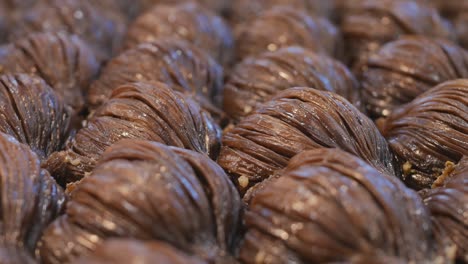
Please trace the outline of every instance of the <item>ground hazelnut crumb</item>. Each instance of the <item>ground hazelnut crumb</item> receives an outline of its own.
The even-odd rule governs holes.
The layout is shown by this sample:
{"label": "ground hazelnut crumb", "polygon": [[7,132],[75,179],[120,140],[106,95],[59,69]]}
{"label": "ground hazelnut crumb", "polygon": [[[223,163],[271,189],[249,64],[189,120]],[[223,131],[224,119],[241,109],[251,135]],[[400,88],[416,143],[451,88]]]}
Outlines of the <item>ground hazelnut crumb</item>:
{"label": "ground hazelnut crumb", "polygon": [[239,177],[238,180],[240,187],[245,188],[249,185],[249,181],[248,177],[247,177],[243,175]]}

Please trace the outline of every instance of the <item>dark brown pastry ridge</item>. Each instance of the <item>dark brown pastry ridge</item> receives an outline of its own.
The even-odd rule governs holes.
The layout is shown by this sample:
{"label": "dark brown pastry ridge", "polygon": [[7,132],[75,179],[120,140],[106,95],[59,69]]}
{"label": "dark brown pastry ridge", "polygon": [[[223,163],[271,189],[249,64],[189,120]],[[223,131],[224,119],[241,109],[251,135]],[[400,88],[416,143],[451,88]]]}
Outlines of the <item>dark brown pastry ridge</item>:
{"label": "dark brown pastry ridge", "polygon": [[23,263],[34,263],[33,258],[35,251],[37,242],[42,232],[50,222],[61,213],[65,198],[63,192],[46,170],[41,169],[39,160],[35,153],[30,150],[29,147],[20,143],[14,138],[8,135],[0,133],[0,177],[1,209],[0,252],[1,262],[10,264]]}
{"label": "dark brown pastry ridge", "polygon": [[146,42],[151,42],[161,38],[167,38],[167,37],[184,40],[204,50],[223,65],[227,65],[231,61],[233,54],[234,42],[231,30],[220,17],[211,11],[195,3],[187,3],[176,5],[157,5],[141,15],[130,25],[124,40],[124,48],[127,49],[135,47],[139,44]]}
{"label": "dark brown pastry ridge", "polygon": [[71,199],[67,206],[66,214],[55,221],[45,232],[42,238],[41,255],[44,263],[62,263],[92,251],[105,240],[117,237],[145,240],[160,240],[168,243],[187,254],[194,255],[209,262],[231,259],[230,254],[236,240],[241,205],[237,191],[221,168],[206,155],[153,142],[136,140],[123,140],[108,149],[91,175],[83,179],[78,186],[71,194]]}
{"label": "dark brown pastry ridge", "polygon": [[142,44],[133,49],[127,50],[111,60],[103,70],[99,79],[92,84],[89,93],[89,103],[94,107],[101,105],[109,98],[113,90],[119,86],[130,82],[147,81],[159,81],[165,83],[174,89],[183,92],[194,95],[205,109],[214,109],[221,105],[222,97],[222,87],[223,77],[222,68],[210,57],[201,50],[190,44],[179,40],[166,39],[162,39],[154,42]]}
{"label": "dark brown pastry ridge", "polygon": [[218,158],[218,162],[232,178],[242,192],[269,177],[276,171],[285,167],[290,159],[295,155],[306,150],[320,148],[339,148],[356,155],[368,162],[378,170],[393,175],[399,175],[399,170],[393,164],[393,157],[384,138],[380,133],[374,123],[344,98],[334,93],[308,88],[292,88],[279,93],[271,100],[263,104],[252,113],[240,121],[238,125],[228,131],[223,135],[221,152]]}
{"label": "dark brown pastry ridge", "polygon": [[114,91],[112,97],[105,104],[98,108],[88,120],[86,126],[80,130],[65,151],[57,152],[51,155],[45,165],[61,185],[79,180],[93,169],[97,161],[106,148],[118,141],[125,138],[145,139],[159,142],[169,145],[186,148],[209,155],[213,158],[217,157],[220,142],[221,130],[208,113],[202,109],[193,99],[180,93],[174,91],[163,83],[155,82],[151,83],[134,83],[121,86]]}
{"label": "dark brown pastry ridge", "polygon": [[433,87],[443,82],[455,79],[464,78],[468,78],[468,52],[460,47],[451,42],[439,39],[435,39],[419,36],[408,36],[387,44],[369,58],[365,65],[365,69],[360,76],[363,100],[370,115],[375,118],[388,116],[396,108],[411,101],[419,95]]}
{"label": "dark brown pastry ridge", "polygon": [[467,49],[468,49],[468,1],[447,0],[449,1],[443,0],[430,0],[430,2],[434,4],[436,8],[438,8],[441,14],[453,23],[460,45]]}
{"label": "dark brown pastry ridge", "polygon": [[342,12],[340,26],[343,36],[347,52],[345,61],[350,65],[354,65],[354,68],[358,70],[367,57],[385,43],[389,42],[396,39],[401,35],[410,34],[424,35],[429,37],[442,38],[456,40],[455,32],[448,22],[441,18],[436,9],[423,1],[405,0],[348,0]]}
{"label": "dark brown pastry ridge", "polygon": [[341,95],[360,108],[360,100],[358,84],[353,75],[344,65],[337,61],[324,55],[317,54],[306,49],[297,46],[283,48],[273,52],[268,52],[246,59],[237,65],[228,76],[227,81],[224,87],[224,100],[223,109],[233,120],[238,120],[247,115],[256,108],[258,104],[267,101],[278,92],[293,87],[309,87],[321,90],[335,92]]}
{"label": "dark brown pastry ridge", "polygon": [[434,246],[429,215],[418,194],[407,188],[395,177],[382,174],[357,157],[337,149],[317,149],[303,152],[294,157],[278,179],[269,182],[267,186],[256,193],[245,214],[246,235],[240,250],[240,259],[245,263],[402,263],[427,263],[443,256],[443,250]]}
{"label": "dark brown pastry ridge", "polygon": [[303,47],[315,52],[334,56],[339,54],[340,35],[338,30],[331,22],[324,18],[310,16],[300,10],[282,6],[265,11],[253,20],[240,25],[236,30],[236,51],[237,61],[250,56],[257,55],[266,51],[274,51],[280,48],[294,45]]}
{"label": "dark brown pastry ridge", "polygon": [[91,49],[78,37],[60,33],[37,33],[18,40],[8,45],[0,46],[0,73],[25,73],[38,76],[45,80],[64,100],[67,105],[71,106],[76,114],[83,110],[86,100],[85,96],[91,82],[97,75],[99,71],[99,64]]}
{"label": "dark brown pastry ridge", "polygon": [[166,243],[157,241],[146,242],[128,239],[112,239],[114,240],[109,240],[98,246],[93,254],[87,257],[84,257],[72,262],[74,264],[146,264],[151,264],[155,263],[168,264],[208,264],[208,262],[203,261],[193,256],[190,256],[182,252]]}
{"label": "dark brown pastry ridge", "polygon": [[254,1],[248,0],[237,0],[232,2],[231,13],[229,17],[231,24],[235,25],[249,21],[254,19],[260,15],[263,11],[279,6],[286,6],[290,8],[295,8],[306,12],[309,14],[325,17],[329,17],[334,7],[334,1],[312,0],[258,0]]}
{"label": "dark brown pastry ridge", "polygon": [[468,155],[468,79],[461,79],[442,83],[422,94],[410,103],[396,110],[386,119],[379,120],[379,127],[402,166],[404,170],[403,179],[409,186],[416,189],[429,188],[444,169],[447,161],[457,163],[464,155]]}
{"label": "dark brown pastry ridge", "polygon": [[90,0],[86,1],[90,1],[93,6],[96,6],[105,10],[114,10],[122,14],[127,17],[128,21],[133,21],[136,17],[158,5],[176,5],[188,3],[195,3],[200,5],[207,9],[217,13],[224,13],[229,7],[228,0],[131,0],[133,1],[125,0],[102,0],[98,1]]}
{"label": "dark brown pastry ridge", "polygon": [[170,5],[193,2],[198,3],[209,9],[219,13],[225,12],[227,8],[228,9],[231,4],[229,0],[138,0],[141,10],[147,10],[154,6],[158,4],[161,5],[165,4],[166,5]]}
{"label": "dark brown pastry ridge", "polygon": [[8,29],[10,25],[10,23],[9,19],[5,10],[0,6],[0,44],[7,42],[8,36]]}
{"label": "dark brown pastry ridge", "polygon": [[14,137],[20,142],[29,146],[42,160],[47,158],[52,152],[61,150],[68,137],[71,113],[71,109],[65,106],[62,98],[56,95],[53,89],[46,84],[41,78],[24,74],[17,74],[15,75],[7,74],[5,75],[0,75],[0,132],[8,134]]}
{"label": "dark brown pastry ridge", "polygon": [[457,258],[461,263],[468,262],[468,156],[464,156],[450,175],[445,184],[441,187],[429,190],[424,196],[424,202],[428,208],[431,214],[435,232],[438,238],[442,240],[449,238],[456,246],[456,250]]}
{"label": "dark brown pastry ridge", "polygon": [[108,12],[104,9],[98,8],[92,4],[92,1],[80,0],[49,0],[45,1],[38,1],[15,21],[17,26],[11,35],[12,40],[24,37],[33,32],[50,32],[57,33],[59,32],[73,34],[80,36],[93,48],[100,60],[104,60],[108,58],[119,49],[126,26],[126,19],[122,16],[114,12]]}

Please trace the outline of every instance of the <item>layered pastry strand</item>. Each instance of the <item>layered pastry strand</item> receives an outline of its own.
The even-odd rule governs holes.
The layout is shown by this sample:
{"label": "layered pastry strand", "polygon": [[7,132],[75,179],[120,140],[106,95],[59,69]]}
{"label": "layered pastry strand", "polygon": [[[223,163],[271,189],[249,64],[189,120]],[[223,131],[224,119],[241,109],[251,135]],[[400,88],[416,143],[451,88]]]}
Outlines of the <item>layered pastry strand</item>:
{"label": "layered pastry strand", "polygon": [[43,160],[55,151],[61,150],[68,137],[70,126],[71,109],[66,107],[61,97],[56,94],[53,89],[44,82],[41,78],[24,74],[7,74],[5,75],[0,75],[0,131],[10,135],[20,142],[27,145]]}
{"label": "layered pastry strand", "polygon": [[233,56],[234,42],[231,30],[221,18],[211,11],[195,3],[188,3],[176,5],[157,5],[141,15],[130,25],[124,40],[124,49],[132,48],[142,43],[154,41],[161,38],[171,38],[184,40],[193,44],[199,48],[204,50],[223,65],[227,65],[231,60]]}
{"label": "layered pastry strand", "polygon": [[138,5],[140,12],[145,11],[151,8],[156,5],[172,5],[184,3],[198,3],[211,10],[218,13],[223,13],[227,11],[230,7],[232,1],[228,0],[137,0],[130,2],[134,5]]}
{"label": "layered pastry strand", "polygon": [[86,99],[86,94],[91,83],[97,76],[99,72],[99,64],[91,48],[78,37],[66,34],[58,33],[35,33],[6,45],[0,47],[0,73],[4,74],[9,73],[25,73],[41,77],[54,89],[56,93],[62,97],[65,103],[73,108],[75,115],[79,114],[85,107]]}
{"label": "layered pastry strand", "polygon": [[440,13],[450,21],[451,21],[455,29],[460,45],[467,49],[468,49],[468,1],[460,1],[432,0],[428,1],[433,3]]}
{"label": "layered pastry strand", "polygon": [[391,114],[394,109],[413,100],[417,96],[437,85],[443,82],[460,78],[468,78],[468,52],[462,48],[451,42],[439,39],[434,39],[418,36],[409,36],[385,45],[374,54],[370,56],[365,65],[365,68],[359,76],[362,88],[362,97],[365,105],[370,116],[374,118],[385,117]]}
{"label": "layered pastry strand", "polygon": [[291,47],[283,48],[273,52],[266,52],[259,55],[246,59],[237,65],[228,76],[227,81],[224,87],[223,105],[223,109],[234,121],[238,121],[253,111],[259,104],[269,100],[279,92],[292,87],[310,87],[315,89],[334,92],[341,95],[358,107],[361,107],[358,83],[352,73],[340,62],[325,55],[321,55],[300,47]]}
{"label": "layered pastry strand", "polygon": [[109,12],[104,9],[98,8],[90,1],[82,0],[49,0],[45,1],[38,1],[18,18],[15,22],[16,24],[15,30],[11,32],[11,38],[15,39],[24,37],[31,33],[36,32],[68,33],[77,35],[84,39],[93,49],[100,60],[106,60],[111,56],[120,48],[123,35],[126,29],[126,19],[118,13],[114,12]]}
{"label": "layered pastry strand", "polygon": [[248,0],[237,0],[231,2],[231,11],[228,16],[231,23],[234,26],[241,23],[252,20],[259,16],[263,11],[279,6],[285,6],[301,10],[310,14],[324,17],[328,17],[332,15],[335,0],[330,1],[316,0],[258,0],[254,1]]}
{"label": "layered pastry strand", "polygon": [[266,51],[274,51],[280,48],[295,45],[304,47],[318,53],[322,53],[331,56],[339,55],[340,49],[340,35],[338,30],[331,22],[326,19],[321,17],[311,16],[302,11],[288,7],[281,6],[273,8],[262,13],[252,21],[245,22],[236,28],[236,56],[238,61],[250,56],[257,55]]}
{"label": "layered pastry strand", "polygon": [[403,180],[411,187],[416,189],[429,188],[443,171],[447,161],[457,163],[464,155],[468,155],[468,79],[460,79],[443,83],[424,93],[411,102],[394,111],[387,119],[378,120],[379,127],[403,168]]}
{"label": "layered pastry strand", "polygon": [[69,145],[66,150],[52,154],[45,165],[60,184],[64,185],[81,179],[87,173],[91,172],[104,150],[115,142],[125,138],[132,138],[156,141],[169,145],[190,149],[201,153],[205,153],[213,158],[217,156],[220,144],[221,130],[206,111],[202,110],[194,100],[180,93],[174,91],[164,84],[156,83],[134,83],[121,86],[114,91],[111,99],[99,108],[95,112],[87,121],[86,126],[79,131]]}
{"label": "layered pastry strand", "polygon": [[72,193],[65,214],[52,223],[45,232],[41,240],[41,255],[44,263],[67,263],[78,256],[87,255],[106,240],[117,237],[164,241],[186,254],[195,256],[210,263],[229,263],[238,232],[239,216],[241,205],[239,195],[230,180],[219,166],[206,155],[149,141],[131,140],[123,140],[108,149],[91,175],[83,179]]}
{"label": "layered pastry strand", "polygon": [[166,243],[158,241],[141,241],[133,239],[110,239],[97,247],[93,253],[89,256],[80,258],[72,263],[75,264],[149,264],[157,263],[172,264],[207,264],[209,263],[194,256],[191,256],[177,249]]}
{"label": "layered pastry strand", "polygon": [[455,32],[448,22],[441,18],[436,9],[428,3],[424,1],[402,0],[350,0],[348,1],[342,1],[344,5],[341,12],[340,28],[342,32],[346,48],[345,59],[346,63],[358,70],[369,55],[374,52],[383,44],[394,40],[403,35],[408,34],[424,35],[424,36],[454,40],[456,39]]}
{"label": "layered pastry strand", "polygon": [[174,89],[194,96],[201,104],[206,109],[216,114],[222,102],[223,74],[221,66],[205,52],[186,42],[180,40],[166,39],[162,39],[149,43],[144,43],[132,49],[126,51],[115,57],[104,67],[98,80],[92,84],[89,93],[89,101],[92,107],[96,107],[104,103],[118,86],[131,82],[148,81],[159,81],[164,83]]}
{"label": "layered pastry strand", "polygon": [[34,256],[37,242],[46,226],[61,213],[65,201],[65,197],[61,189],[55,182],[48,172],[40,167],[40,161],[36,154],[30,150],[28,146],[20,143],[14,138],[8,135],[0,133],[0,191],[1,195],[0,226],[0,254],[2,263],[11,264],[18,263],[31,264],[36,263]]}
{"label": "layered pastry strand", "polygon": [[292,159],[284,171],[279,172],[279,178],[270,181],[255,194],[244,216],[246,234],[240,249],[240,258],[243,263],[393,263],[416,263],[451,262],[450,256],[445,254],[446,247],[434,241],[429,215],[417,193],[408,188],[397,178],[382,174],[357,157],[337,149],[318,149],[303,152]]}
{"label": "layered pastry strand", "polygon": [[461,263],[468,262],[468,156],[464,156],[460,162],[453,168],[452,166],[452,171],[447,171],[442,177],[441,186],[428,191],[423,195],[424,202],[430,211],[435,233],[440,240],[449,239],[456,245],[456,252],[457,258]]}
{"label": "layered pastry strand", "polygon": [[393,166],[393,156],[386,141],[372,121],[368,118],[344,98],[334,93],[308,88],[292,88],[279,93],[271,100],[265,103],[243,119],[235,126],[223,135],[221,152],[218,158],[218,162],[232,178],[242,193],[254,185],[269,177],[278,170],[284,168],[293,156],[305,150],[320,148],[338,148],[358,156],[382,172],[392,175],[399,175],[399,169]]}

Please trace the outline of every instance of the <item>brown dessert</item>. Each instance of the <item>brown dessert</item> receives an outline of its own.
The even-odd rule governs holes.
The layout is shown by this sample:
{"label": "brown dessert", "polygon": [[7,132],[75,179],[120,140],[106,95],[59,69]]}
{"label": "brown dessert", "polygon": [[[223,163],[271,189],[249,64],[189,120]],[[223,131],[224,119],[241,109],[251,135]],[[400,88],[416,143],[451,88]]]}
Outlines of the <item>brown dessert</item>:
{"label": "brown dessert", "polygon": [[374,118],[383,117],[390,115],[394,109],[398,109],[402,105],[411,101],[420,94],[441,83],[450,80],[461,78],[468,78],[468,52],[453,43],[439,39],[434,39],[418,36],[409,36],[385,45],[369,58],[362,73],[359,78],[362,86],[362,95],[364,103],[370,116]]}
{"label": "brown dessert", "polygon": [[66,150],[52,154],[45,165],[61,185],[79,180],[93,169],[97,161],[106,148],[122,139],[129,138],[151,140],[178,147],[191,149],[209,155],[213,158],[217,156],[219,148],[221,130],[208,113],[201,109],[199,105],[189,97],[174,91],[163,83],[134,83],[121,86],[114,91],[110,100],[99,108],[95,112],[87,121],[86,126],[79,131]]}
{"label": "brown dessert", "polygon": [[410,103],[395,110],[388,118],[379,120],[379,127],[388,141],[391,148],[397,157],[404,170],[403,179],[409,186],[416,189],[429,188],[443,171],[447,161],[457,163],[464,155],[468,155],[468,78],[443,83],[422,94]]}
{"label": "brown dessert", "polygon": [[273,181],[256,193],[244,217],[247,232],[240,250],[240,259],[245,263],[410,263],[431,263],[437,260],[442,262],[451,260],[445,255],[444,248],[440,248],[434,240],[429,215],[419,195],[406,187],[395,177],[382,174],[357,157],[337,149],[316,149],[299,154],[291,160],[287,168],[279,173],[280,177]]}
{"label": "brown dessert", "polygon": [[71,263],[76,264],[151,264],[155,263],[166,264],[207,264],[209,263],[193,256],[190,256],[166,243],[157,241],[141,241],[129,239],[112,239],[114,240],[109,240],[98,246],[91,256],[81,258]]}
{"label": "brown dessert", "polygon": [[0,47],[0,73],[4,74],[9,73],[25,73],[41,77],[62,97],[65,103],[73,108],[75,115],[79,114],[85,108],[86,94],[91,82],[97,75],[99,71],[99,64],[91,49],[78,37],[59,33],[37,33],[9,44]]}
{"label": "brown dessert", "polygon": [[311,16],[302,11],[288,7],[280,6],[264,12],[253,20],[240,25],[236,30],[236,55],[238,60],[267,51],[274,51],[284,47],[296,45],[301,46],[315,52],[326,54],[332,56],[339,55],[340,35],[337,29],[331,22],[324,18]]}
{"label": "brown dessert", "polygon": [[344,65],[337,61],[324,55],[320,55],[298,46],[283,48],[273,52],[267,52],[247,59],[237,65],[228,76],[227,81],[224,87],[224,111],[232,118],[237,121],[244,117],[256,108],[259,104],[269,100],[272,96],[281,91],[293,87],[309,87],[321,90],[335,92],[346,98],[359,108],[360,106],[360,100],[358,84],[353,75]]}
{"label": "brown dessert", "polygon": [[305,150],[320,148],[339,148],[362,158],[380,171],[393,175],[399,175],[399,170],[393,166],[393,157],[384,138],[380,133],[374,123],[344,98],[334,93],[308,88],[292,88],[279,93],[271,100],[265,103],[239,122],[236,126],[225,133],[222,139],[222,146],[218,162],[232,178],[242,193],[251,187],[269,177],[276,171],[285,167],[290,159],[295,155]]}
{"label": "brown dessert", "polygon": [[20,142],[27,145],[38,155],[41,160],[46,159],[49,155],[55,151],[61,150],[68,137],[71,113],[71,109],[66,107],[61,97],[56,95],[54,91],[41,78],[23,74],[18,74],[14,75],[9,74],[5,75],[0,75],[0,132],[8,134],[15,138]]}
{"label": "brown dessert", "polygon": [[444,181],[443,186],[429,190],[424,196],[424,202],[428,208],[431,214],[435,233],[440,240],[449,239],[456,245],[456,255],[460,263],[468,262],[468,156],[464,156],[449,175],[448,179]]}
{"label": "brown dessert", "polygon": [[40,251],[44,263],[63,263],[82,255],[88,254],[107,239],[116,238],[133,238],[143,240],[159,240],[168,243],[187,254],[195,256],[210,263],[225,263],[230,260],[237,234],[241,204],[237,191],[221,168],[204,154],[178,148],[170,147],[155,142],[134,140],[123,140],[106,151],[91,176],[84,178],[72,193],[65,214],[52,223],[44,233]]}
{"label": "brown dessert", "polygon": [[436,9],[423,1],[403,0],[348,0],[342,11],[340,27],[343,35],[346,48],[346,62],[359,70],[360,64],[365,62],[368,56],[377,50],[385,43],[392,41],[405,34],[411,34],[424,35],[429,37],[444,38],[454,40],[456,37],[455,32],[448,22],[441,18]]}
{"label": "brown dessert", "polygon": [[89,93],[89,101],[92,107],[96,107],[106,102],[112,93],[112,91],[121,85],[131,82],[148,81],[159,81],[164,83],[176,90],[187,93],[195,97],[200,102],[203,107],[211,112],[216,113],[222,101],[222,88],[223,77],[222,68],[208,55],[201,50],[188,43],[178,40],[163,39],[154,42],[142,44],[133,49],[127,50],[111,60],[102,71],[99,79],[92,84]]}
{"label": "brown dessert", "polygon": [[0,244],[0,255],[2,263],[11,264],[21,263],[24,264],[36,263],[34,256],[37,242],[46,226],[60,214],[65,200],[65,196],[60,188],[46,170],[40,168],[40,159],[32,152],[28,146],[20,143],[14,138],[8,135],[0,133],[0,189],[1,197]]}
{"label": "brown dessert", "polygon": [[234,45],[232,33],[230,29],[221,18],[211,11],[195,3],[187,3],[176,5],[157,5],[141,15],[130,25],[124,40],[124,48],[127,49],[135,47],[139,44],[147,42],[151,42],[161,38],[172,38],[184,40],[191,43],[210,54],[222,64],[227,65],[232,58]]}

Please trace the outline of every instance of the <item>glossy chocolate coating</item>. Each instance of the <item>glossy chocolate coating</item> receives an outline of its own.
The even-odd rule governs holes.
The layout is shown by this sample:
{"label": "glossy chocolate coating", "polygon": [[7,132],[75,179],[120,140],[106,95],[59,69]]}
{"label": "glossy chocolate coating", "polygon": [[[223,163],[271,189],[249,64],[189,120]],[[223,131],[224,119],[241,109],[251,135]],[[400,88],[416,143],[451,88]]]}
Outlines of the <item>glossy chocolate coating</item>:
{"label": "glossy chocolate coating", "polygon": [[24,263],[34,263],[33,258],[35,252],[36,244],[42,232],[48,224],[58,216],[62,209],[65,200],[63,192],[46,170],[40,168],[40,159],[32,152],[28,146],[20,143],[14,138],[8,135],[0,133],[0,191],[1,195],[0,244],[0,254],[1,262],[9,264]]}
{"label": "glossy chocolate coating", "polygon": [[189,97],[174,91],[163,83],[134,83],[121,86],[113,92],[112,98],[94,112],[88,121],[85,127],[80,130],[65,151],[53,153],[46,163],[46,166],[59,183],[63,184],[76,181],[82,178],[86,173],[90,173],[99,158],[106,148],[118,141],[125,138],[131,138],[151,140],[174,146],[191,149],[209,155],[214,159],[218,154],[221,130],[208,113],[201,109],[199,105]]}
{"label": "glossy chocolate coating", "polygon": [[8,134],[14,137],[20,142],[27,145],[42,159],[46,159],[52,152],[61,150],[68,136],[70,122],[71,110],[65,106],[61,97],[57,96],[53,90],[41,78],[23,74],[18,74],[14,75],[9,74],[5,75],[0,75],[0,132]]}
{"label": "glossy chocolate coating", "polygon": [[410,36],[384,45],[381,49],[370,57],[365,65],[365,69],[359,78],[361,80],[363,101],[370,115],[375,118],[388,116],[396,108],[411,101],[420,94],[441,83],[450,80],[461,78],[468,78],[468,52],[453,43],[439,39],[434,39],[417,36]]}
{"label": "glossy chocolate coating", "polygon": [[196,96],[203,107],[209,110],[214,109],[221,104],[223,75],[221,67],[208,55],[194,46],[179,40],[162,39],[151,43],[145,43],[140,45],[133,49],[127,50],[111,60],[102,71],[99,79],[92,84],[89,93],[89,101],[91,105],[95,107],[104,103],[118,86],[124,84],[131,82],[146,81],[159,81],[165,83],[174,89],[183,92]]}
{"label": "glossy chocolate coating", "polygon": [[146,242],[129,239],[115,239],[113,240],[109,240],[98,246],[93,254],[87,257],[84,257],[72,262],[74,264],[151,264],[155,263],[164,264],[207,264],[209,263],[193,256],[190,256],[180,251],[166,243],[157,241]]}
{"label": "glossy chocolate coating", "polygon": [[385,140],[379,132],[374,123],[344,98],[336,94],[309,88],[292,88],[279,93],[271,100],[265,103],[250,115],[241,120],[239,124],[225,133],[222,139],[222,146],[218,162],[227,172],[238,186],[241,192],[271,176],[274,172],[285,167],[290,159],[295,155],[305,150],[320,148],[338,148],[359,156],[380,171],[395,175],[399,174],[398,170],[393,166],[393,157]]}
{"label": "glossy chocolate coating", "polygon": [[224,87],[224,105],[223,109],[233,120],[238,120],[248,114],[257,107],[258,104],[267,101],[277,93],[288,88],[301,86],[314,88],[320,90],[336,92],[346,98],[358,107],[360,103],[358,84],[353,75],[344,65],[337,61],[324,55],[320,55],[300,47],[288,47],[272,52],[268,52],[247,59],[237,65],[228,76],[228,80]]}
{"label": "glossy chocolate coating", "polygon": [[255,19],[240,25],[236,30],[236,55],[238,60],[267,51],[274,51],[280,48],[295,45],[304,47],[318,53],[323,53],[332,56],[336,55],[339,50],[339,41],[340,37],[337,28],[325,18],[309,16],[304,12],[296,9],[280,6],[264,12]]}
{"label": "glossy chocolate coating", "polygon": [[106,59],[120,48],[122,38],[125,31],[125,19],[114,12],[108,12],[103,9],[98,8],[88,1],[74,0],[49,0],[45,1],[39,1],[16,20],[16,27],[11,37],[15,39],[24,37],[33,32],[51,32],[56,33],[60,32],[65,33],[75,34],[83,38],[87,43],[91,45],[100,59]]}
{"label": "glossy chocolate coating", "polygon": [[438,238],[442,240],[448,238],[456,245],[456,250],[457,258],[461,263],[468,262],[468,156],[464,156],[458,164],[444,185],[438,188],[432,189],[424,195],[424,202],[428,208],[431,214],[435,232]]}
{"label": "glossy chocolate coating", "polygon": [[192,3],[186,3],[172,6],[166,5],[157,5],[141,15],[130,25],[124,40],[124,49],[132,48],[142,43],[154,41],[160,38],[172,38],[184,40],[193,44],[199,48],[204,50],[221,63],[227,65],[232,58],[234,45],[233,35],[230,29],[221,18],[211,11],[198,4]]}
{"label": "glossy chocolate coating", "polygon": [[340,26],[344,38],[347,54],[346,62],[359,68],[361,63],[364,63],[368,56],[385,43],[392,41],[405,34],[415,34],[438,38],[455,39],[455,32],[448,22],[443,20],[438,13],[436,9],[423,1],[403,0],[348,0],[342,15]]}
{"label": "glossy chocolate coating", "polygon": [[170,147],[155,142],[135,140],[123,140],[108,149],[91,175],[83,179],[71,194],[71,199],[67,206],[66,213],[49,226],[42,238],[41,256],[44,263],[63,263],[83,254],[87,254],[106,239],[117,237],[147,240],[160,240],[168,243],[187,254],[194,255],[211,263],[220,263],[231,258],[229,254],[232,250],[236,235],[241,206],[239,195],[229,179],[220,167],[206,155],[178,148]]}
{"label": "glossy chocolate coating", "polygon": [[439,256],[440,249],[433,247],[430,217],[418,194],[407,188],[395,177],[382,174],[357,157],[337,149],[317,149],[301,153],[292,159],[285,170],[280,172],[280,177],[255,194],[244,217],[247,232],[240,250],[240,259],[245,263],[423,263],[427,263]]}
{"label": "glossy chocolate coating", "polygon": [[390,146],[401,164],[405,168],[403,178],[408,185],[416,189],[430,188],[432,184],[445,168],[445,162],[450,161],[456,163],[461,159],[463,155],[468,155],[468,79],[461,79],[443,83],[424,93],[408,104],[397,109],[386,119],[379,120],[379,127],[388,141]]}
{"label": "glossy chocolate coating", "polygon": [[58,33],[37,33],[0,47],[0,73],[25,73],[41,77],[55,90],[57,94],[63,97],[65,103],[73,108],[75,115],[84,109],[86,99],[85,96],[91,82],[97,75],[99,71],[99,64],[91,49],[79,37]]}
{"label": "glossy chocolate coating", "polygon": [[250,0],[236,0],[232,2],[231,15],[230,13],[229,17],[231,24],[236,25],[247,21],[252,20],[259,16],[263,12],[277,6],[286,6],[300,10],[304,11],[310,14],[319,16],[328,17],[331,13],[333,9],[335,0],[325,0],[327,1],[319,0],[258,0],[254,1]]}

